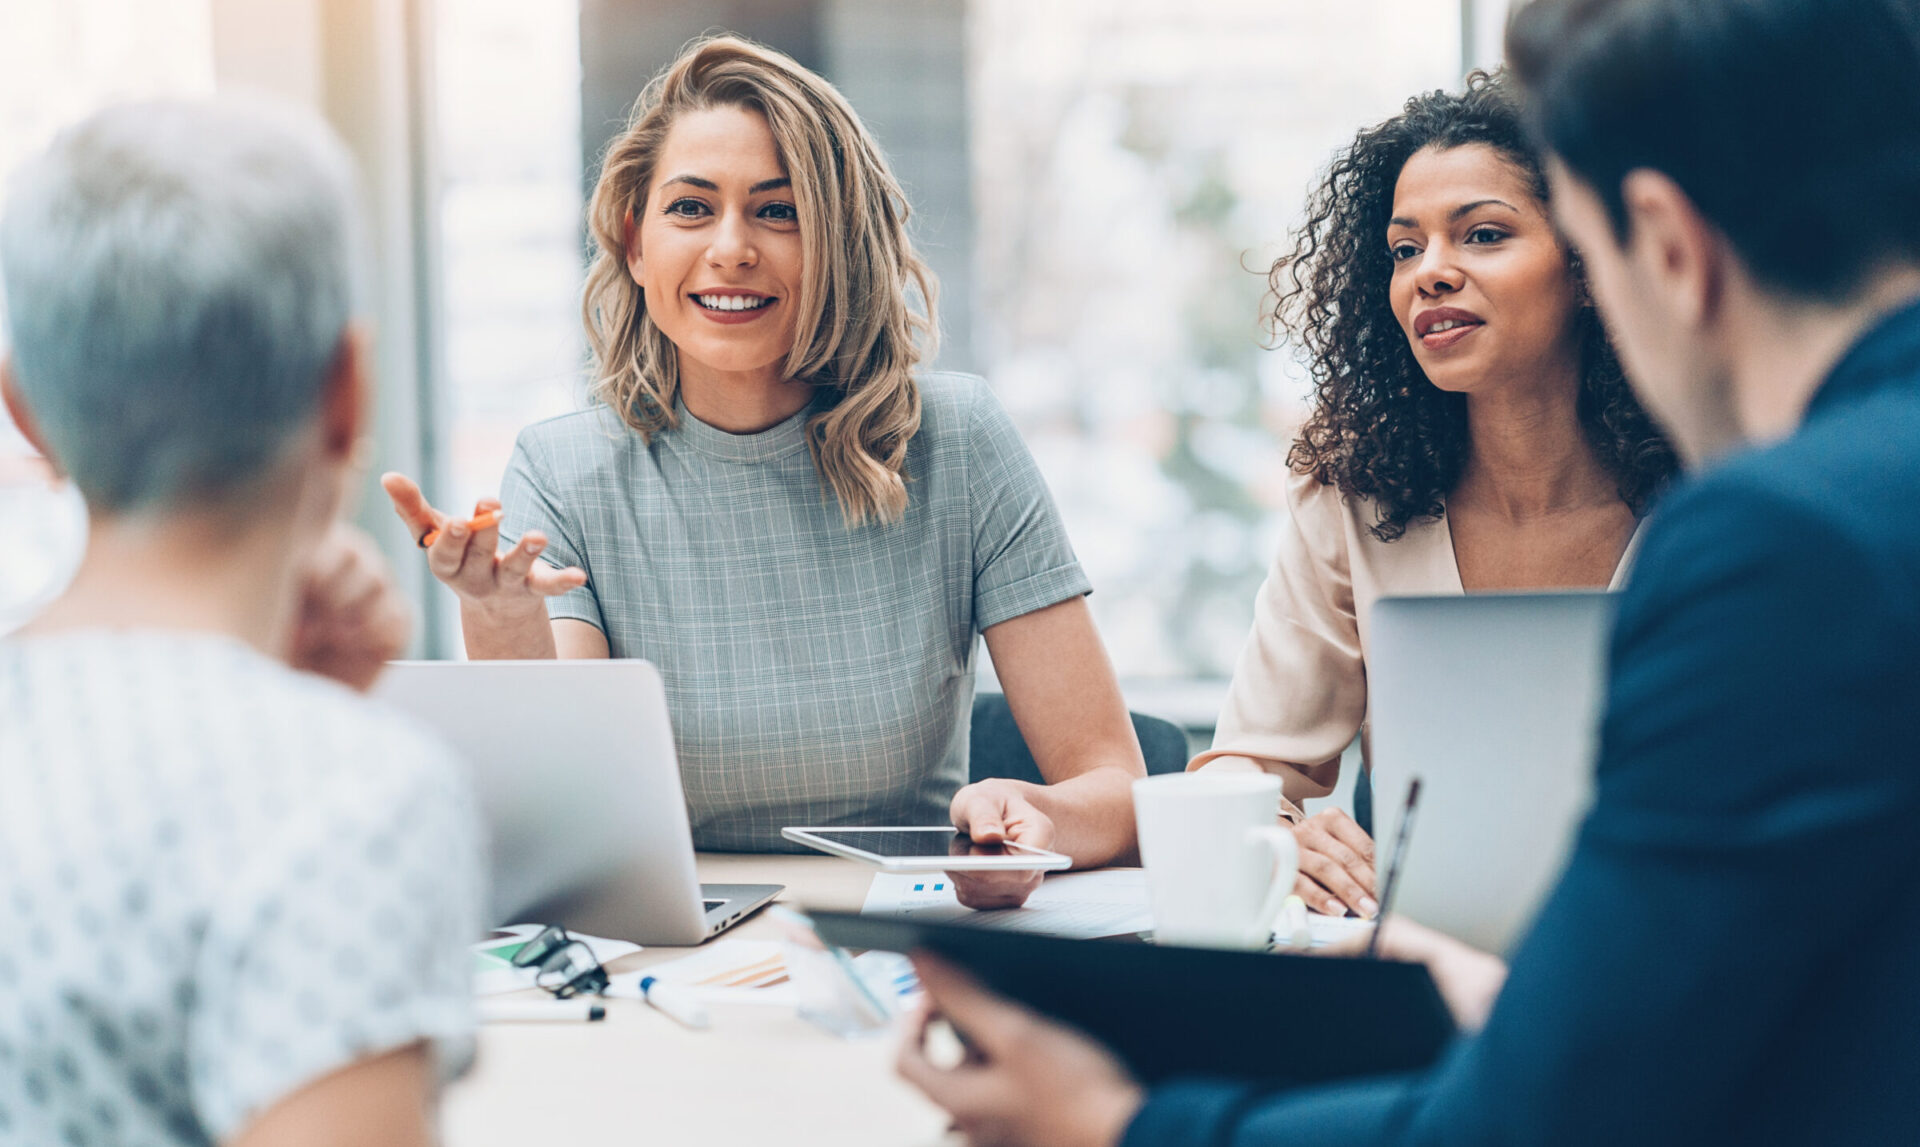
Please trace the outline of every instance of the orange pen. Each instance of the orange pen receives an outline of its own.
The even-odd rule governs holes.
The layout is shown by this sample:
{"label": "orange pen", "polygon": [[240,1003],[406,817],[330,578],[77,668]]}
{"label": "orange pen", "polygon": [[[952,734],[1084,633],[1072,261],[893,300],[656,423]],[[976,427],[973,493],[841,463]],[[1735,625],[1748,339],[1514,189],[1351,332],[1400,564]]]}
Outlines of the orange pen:
{"label": "orange pen", "polygon": [[[498,524],[501,514],[498,509],[475,515],[466,525],[470,531],[476,532]],[[443,527],[436,527],[431,529],[418,540],[419,548],[427,548],[434,544],[441,534]]]}

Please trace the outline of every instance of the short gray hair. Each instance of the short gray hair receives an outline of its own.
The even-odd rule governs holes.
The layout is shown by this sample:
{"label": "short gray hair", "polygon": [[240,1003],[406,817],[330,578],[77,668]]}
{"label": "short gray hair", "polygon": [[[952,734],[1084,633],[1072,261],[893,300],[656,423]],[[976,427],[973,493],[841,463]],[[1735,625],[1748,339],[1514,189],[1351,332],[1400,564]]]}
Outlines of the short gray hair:
{"label": "short gray hair", "polygon": [[352,162],[338,139],[314,114],[264,101],[221,99],[128,104],[100,112],[66,131],[16,175],[0,224],[0,282],[4,282],[16,379],[51,454],[97,512],[166,511],[233,494],[277,463],[289,439],[312,418],[354,310],[359,243]]}

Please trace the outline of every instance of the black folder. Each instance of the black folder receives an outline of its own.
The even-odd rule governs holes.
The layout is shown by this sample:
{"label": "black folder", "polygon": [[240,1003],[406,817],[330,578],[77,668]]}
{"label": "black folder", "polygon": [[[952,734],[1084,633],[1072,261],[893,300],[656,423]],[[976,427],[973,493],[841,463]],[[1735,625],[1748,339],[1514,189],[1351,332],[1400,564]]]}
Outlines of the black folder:
{"label": "black folder", "polygon": [[966,969],[993,990],[1079,1029],[1110,1047],[1146,1085],[1177,1077],[1212,1076],[1290,1085],[1420,1069],[1433,1063],[1457,1031],[1426,966],[1382,960],[1158,946],[1129,939],[1077,940],[885,917],[816,911],[809,913],[822,940],[840,947],[908,952],[925,948]]}

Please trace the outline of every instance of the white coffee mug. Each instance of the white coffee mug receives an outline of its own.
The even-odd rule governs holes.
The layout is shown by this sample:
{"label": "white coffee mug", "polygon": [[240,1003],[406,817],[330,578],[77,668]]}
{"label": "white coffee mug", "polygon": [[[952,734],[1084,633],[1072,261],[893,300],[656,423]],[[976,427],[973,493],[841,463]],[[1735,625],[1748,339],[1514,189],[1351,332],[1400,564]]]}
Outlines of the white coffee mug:
{"label": "white coffee mug", "polygon": [[1261,948],[1269,943],[1275,921],[1295,883],[1299,852],[1291,830],[1277,823],[1281,780],[1269,774],[1201,772],[1151,776],[1132,783],[1140,853],[1145,868],[1157,943],[1204,947]]}

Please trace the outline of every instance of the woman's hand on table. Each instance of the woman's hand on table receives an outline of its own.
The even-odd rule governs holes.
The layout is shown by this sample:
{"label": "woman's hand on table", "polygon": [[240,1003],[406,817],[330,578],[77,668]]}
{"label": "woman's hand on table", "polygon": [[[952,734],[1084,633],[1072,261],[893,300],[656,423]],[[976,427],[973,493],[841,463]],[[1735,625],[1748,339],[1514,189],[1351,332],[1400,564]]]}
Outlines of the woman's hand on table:
{"label": "woman's hand on table", "polygon": [[396,511],[417,541],[437,532],[431,544],[425,547],[429,570],[460,597],[464,605],[509,615],[536,613],[544,619],[543,599],[560,595],[586,584],[585,572],[576,567],[559,569],[537,560],[547,541],[540,531],[528,531],[506,554],[498,554],[500,502],[486,498],[475,504],[473,521],[452,518],[428,504],[416,483],[403,475],[389,472],[380,480]]}
{"label": "woman's hand on table", "polygon": [[1293,826],[1300,859],[1295,891],[1311,910],[1331,915],[1345,915],[1349,908],[1364,919],[1377,915],[1374,842],[1345,811],[1334,809],[1317,813]]}
{"label": "woman's hand on table", "polygon": [[[912,957],[928,999],[928,1009],[903,1043],[896,1065],[900,1074],[948,1112],[970,1143],[1003,1147],[1110,1147],[1118,1143],[1143,1101],[1143,1092],[1112,1053],[1084,1036],[991,993],[965,972],[923,952]],[[966,1055],[956,1066],[937,1065],[925,1046],[927,1025],[935,1016],[947,1020],[965,1040]]]}
{"label": "woman's hand on table", "polygon": [[[993,778],[965,786],[956,794],[949,810],[953,825],[977,844],[994,844],[1011,841],[1036,848],[1050,849],[1056,833],[1052,820],[1025,797],[1022,782]],[[1045,874],[1037,870],[948,872],[961,905],[976,909],[1018,908],[1039,886]]]}
{"label": "woman's hand on table", "polygon": [[334,524],[316,552],[302,587],[300,608],[288,654],[289,664],[295,669],[329,677],[361,692],[369,689],[387,661],[402,654],[411,635],[411,614],[374,542],[361,531],[343,523]]}

